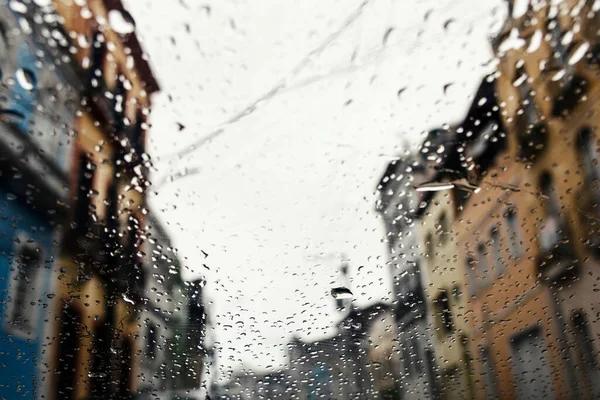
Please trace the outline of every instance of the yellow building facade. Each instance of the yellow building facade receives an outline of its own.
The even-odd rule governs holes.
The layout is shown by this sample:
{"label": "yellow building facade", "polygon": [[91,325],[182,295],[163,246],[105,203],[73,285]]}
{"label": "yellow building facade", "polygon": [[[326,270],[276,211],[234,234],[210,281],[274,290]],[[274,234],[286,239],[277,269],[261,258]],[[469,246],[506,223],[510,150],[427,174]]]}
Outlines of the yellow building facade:
{"label": "yellow building facade", "polygon": [[59,21],[72,44],[73,58],[80,71],[84,88],[84,101],[78,114],[76,144],[70,185],[71,195],[71,218],[64,230],[64,240],[56,274],[58,278],[55,318],[50,347],[50,399],[80,399],[104,396],[126,396],[136,391],[138,332],[136,300],[140,298],[139,287],[143,279],[139,252],[145,237],[144,193],[147,186],[147,159],[144,153],[146,122],[150,108],[150,96],[158,87],[133,31],[125,30],[115,31],[110,22],[115,13],[129,24],[125,28],[135,28],[134,22],[118,0],[92,0],[84,3],[56,0],[55,5]]}
{"label": "yellow building facade", "polygon": [[464,269],[459,266],[456,239],[452,227],[458,217],[456,191],[439,191],[432,194],[427,201],[427,206],[423,211],[420,229],[422,239],[420,245],[423,259],[421,271],[430,323],[434,333],[434,348],[436,356],[439,385],[442,399],[471,399],[474,395],[473,389],[471,359],[469,344],[471,332],[465,293],[467,284]]}

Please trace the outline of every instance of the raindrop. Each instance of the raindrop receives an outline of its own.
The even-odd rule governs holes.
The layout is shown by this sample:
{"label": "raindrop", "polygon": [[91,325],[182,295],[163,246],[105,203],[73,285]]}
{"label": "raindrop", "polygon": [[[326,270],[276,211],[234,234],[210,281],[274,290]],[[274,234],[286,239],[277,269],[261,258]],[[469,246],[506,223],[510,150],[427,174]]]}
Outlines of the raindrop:
{"label": "raindrop", "polygon": [[587,52],[589,48],[589,43],[585,42],[575,46],[574,47],[571,52],[571,54],[568,60],[568,65],[573,65],[580,61],[585,55]]}
{"label": "raindrop", "polygon": [[449,90],[453,85],[453,83],[448,83],[443,86],[443,91],[444,95],[447,95]]}
{"label": "raindrop", "polygon": [[26,13],[27,11],[27,6],[24,4],[22,2],[13,0],[14,1],[10,1],[9,6],[11,10],[20,13]]}
{"label": "raindrop", "polygon": [[384,46],[387,45],[390,36],[394,30],[394,28],[393,27],[389,27],[386,31],[383,36],[383,40],[382,41]]}
{"label": "raindrop", "polygon": [[88,7],[83,7],[80,12],[81,17],[85,19],[89,19],[93,17],[93,13],[91,11]]}
{"label": "raindrop", "polygon": [[400,98],[403,92],[404,93],[406,89],[406,87],[402,87],[404,88],[399,89],[397,93],[397,97]]}
{"label": "raindrop", "polygon": [[34,90],[35,84],[35,77],[33,73],[29,70],[20,68],[16,72],[16,79],[20,86],[24,89],[30,91]]}
{"label": "raindrop", "polygon": [[444,30],[448,30],[454,25],[455,21],[454,19],[449,19],[445,21],[443,26]]}
{"label": "raindrop", "polygon": [[522,85],[527,79],[527,75],[523,73],[513,82],[513,86],[516,87],[518,87]]}
{"label": "raindrop", "polygon": [[131,304],[135,304],[135,302],[124,294],[123,293],[122,297],[124,301]]}
{"label": "raindrop", "polygon": [[533,53],[539,49],[543,39],[543,35],[542,31],[538,29],[534,33],[531,38],[529,42],[529,46],[528,46],[526,51],[529,53]]}
{"label": "raindrop", "polygon": [[448,182],[429,182],[420,185],[416,187],[416,191],[420,192],[431,191],[439,191],[448,190],[453,188],[456,186],[452,183]]}
{"label": "raindrop", "polygon": [[348,288],[344,287],[337,287],[331,289],[331,294],[334,299],[345,299],[352,298],[353,294]]}
{"label": "raindrop", "polygon": [[209,5],[205,5],[201,7],[201,11],[202,9],[209,18],[211,14],[211,7]]}
{"label": "raindrop", "polygon": [[112,30],[120,34],[129,34],[135,31],[135,23],[132,17],[128,13],[124,13],[118,10],[111,10],[108,14],[108,20]]}
{"label": "raindrop", "polygon": [[551,81],[556,82],[560,80],[566,75],[567,71],[564,69],[563,69],[559,71],[554,75],[552,76]]}
{"label": "raindrop", "polygon": [[529,0],[516,0],[513,4],[513,8],[512,17],[515,18],[519,18],[523,16],[527,11],[529,7]]}

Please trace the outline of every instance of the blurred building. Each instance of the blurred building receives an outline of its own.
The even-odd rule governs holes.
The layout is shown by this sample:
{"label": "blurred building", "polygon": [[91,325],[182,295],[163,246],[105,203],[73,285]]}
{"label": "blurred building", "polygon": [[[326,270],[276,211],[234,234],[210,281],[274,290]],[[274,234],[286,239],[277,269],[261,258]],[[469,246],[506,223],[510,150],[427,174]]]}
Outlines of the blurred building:
{"label": "blurred building", "polygon": [[66,227],[57,276],[55,316],[51,334],[50,385],[46,397],[57,399],[112,397],[128,398],[136,391],[136,376],[140,374],[138,355],[141,351],[135,338],[140,334],[137,318],[144,282],[141,253],[146,218],[144,193],[149,183],[146,179],[148,162],[145,152],[145,133],[150,107],[150,96],[159,89],[135,35],[135,24],[119,0],[93,0],[85,2],[53,2],[57,15],[53,17],[67,33],[57,37],[68,43],[84,87],[84,98],[76,123],[76,133],[69,184],[71,189],[69,222]]}
{"label": "blurred building", "polygon": [[181,265],[176,252],[166,231],[154,213],[148,212],[147,219],[146,240],[143,245],[143,269],[145,278],[138,322],[140,333],[137,338],[141,351],[138,389],[141,398],[169,398],[175,393],[199,390],[202,384],[202,377],[205,354],[203,345],[206,326],[206,322],[202,292],[204,281],[184,282],[181,276]]}
{"label": "blurred building", "polygon": [[203,295],[203,288],[207,282],[203,279],[196,279],[196,280],[184,282],[183,294],[184,304],[186,311],[182,316],[174,327],[177,333],[177,349],[174,353],[175,360],[174,370],[178,374],[174,384],[176,389],[181,390],[199,390],[204,383],[203,381],[205,364],[210,352],[205,345],[207,315],[206,313]]}
{"label": "blurred building", "polygon": [[323,398],[344,400],[349,399],[402,399],[401,390],[397,378],[399,371],[397,336],[393,311],[389,305],[377,303],[365,308],[353,308],[338,325],[334,336],[311,342],[306,342],[296,338],[288,344],[288,354],[290,366],[289,371],[292,380],[291,387],[298,399],[305,400]]}
{"label": "blurred building", "polygon": [[419,248],[419,220],[417,216],[420,194],[414,189],[427,177],[421,159],[411,153],[401,158],[391,161],[388,165],[377,188],[380,196],[377,203],[376,208],[384,223],[389,254],[389,265],[393,286],[394,310],[399,351],[399,368],[397,379],[405,398],[436,398],[438,394],[435,355],[433,344],[433,331],[430,327],[421,276],[421,260]]}
{"label": "blurred building", "polygon": [[295,398],[296,393],[290,385],[291,377],[287,371],[283,370],[263,373],[257,373],[250,371],[239,371],[235,372],[227,383],[219,385],[215,391],[214,395],[216,399],[247,400],[264,400],[291,399]]}
{"label": "blurred building", "polygon": [[426,176],[432,176],[431,181],[422,183],[416,188],[421,194],[417,215],[420,221],[421,243],[423,260],[422,281],[425,289],[431,325],[435,332],[435,352],[439,369],[439,383],[442,399],[459,399],[474,398],[476,394],[473,373],[471,306],[470,298],[476,293],[475,277],[470,273],[473,266],[464,264],[459,249],[462,237],[458,233],[464,225],[464,211],[474,192],[479,191],[477,178],[488,168],[489,163],[504,144],[504,134],[500,130],[500,120],[493,79],[487,76],[481,83],[464,120],[456,126],[430,131],[422,146],[421,160]]}
{"label": "blurred building", "polygon": [[599,297],[597,292],[598,270],[597,186],[598,168],[597,136],[599,99],[598,78],[598,33],[600,17],[594,2],[567,1],[552,5],[510,1],[509,15],[500,33],[493,41],[493,48],[500,62],[495,80],[499,109],[506,134],[503,148],[488,142],[486,147],[500,150],[487,160],[492,163],[473,176],[481,190],[472,196],[462,215],[463,224],[458,224],[461,260],[474,280],[472,302],[475,337],[473,345],[479,398],[596,398],[600,396],[598,358],[600,331],[597,315]]}
{"label": "blurred building", "polygon": [[64,206],[68,198],[68,176],[74,139],[75,106],[78,101],[78,80],[72,65],[64,60],[68,53],[67,46],[50,40],[40,33],[53,28],[50,22],[38,20],[40,9],[32,4],[15,11],[0,5],[0,107],[0,303],[3,311],[0,320],[0,352],[2,359],[0,386],[0,397],[33,399],[47,389],[47,378],[43,365],[49,360],[45,348],[49,316],[47,311],[54,301],[54,287],[50,278],[57,254],[57,246],[60,236],[60,226],[68,210]]}

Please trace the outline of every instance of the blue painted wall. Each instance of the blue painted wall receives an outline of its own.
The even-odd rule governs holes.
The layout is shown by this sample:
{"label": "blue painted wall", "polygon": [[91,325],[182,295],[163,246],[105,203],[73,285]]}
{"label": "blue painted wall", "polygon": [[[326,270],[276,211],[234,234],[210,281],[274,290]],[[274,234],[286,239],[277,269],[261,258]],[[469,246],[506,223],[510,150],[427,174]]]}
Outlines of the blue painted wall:
{"label": "blue painted wall", "polygon": [[[0,303],[2,311],[0,318],[0,398],[13,399],[36,399],[35,389],[39,380],[39,374],[41,362],[41,347],[45,325],[44,320],[46,310],[43,304],[49,302],[48,295],[51,273],[52,245],[52,231],[46,217],[32,209],[27,205],[21,204],[16,200],[8,200],[11,196],[4,189],[0,187]],[[39,271],[39,283],[40,287],[37,293],[38,304],[30,308],[31,312],[36,314],[37,323],[35,338],[30,339],[24,338],[8,330],[6,324],[8,299],[10,291],[11,270],[16,247],[15,238],[22,233],[37,242],[38,246],[42,248],[44,262]]]}
{"label": "blue painted wall", "polygon": [[[15,125],[24,133],[29,131],[35,110],[34,102],[37,96],[38,68],[37,63],[37,58],[26,42],[18,44],[15,77],[14,75],[15,82],[11,89],[10,99],[7,108],[13,113],[21,117],[13,120]],[[25,73],[30,78],[29,81],[33,87],[31,89],[23,87],[23,79],[18,79],[18,76],[23,76]]]}

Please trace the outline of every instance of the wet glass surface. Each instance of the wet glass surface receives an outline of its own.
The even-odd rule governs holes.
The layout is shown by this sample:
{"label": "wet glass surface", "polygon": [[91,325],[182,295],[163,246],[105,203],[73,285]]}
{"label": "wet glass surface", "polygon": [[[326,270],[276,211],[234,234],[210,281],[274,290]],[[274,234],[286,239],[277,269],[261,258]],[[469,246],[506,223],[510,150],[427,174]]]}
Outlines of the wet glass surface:
{"label": "wet glass surface", "polygon": [[600,164],[600,0],[408,0],[306,0],[301,2],[225,0],[1,0],[0,11],[0,399],[340,399],[600,399]]}

